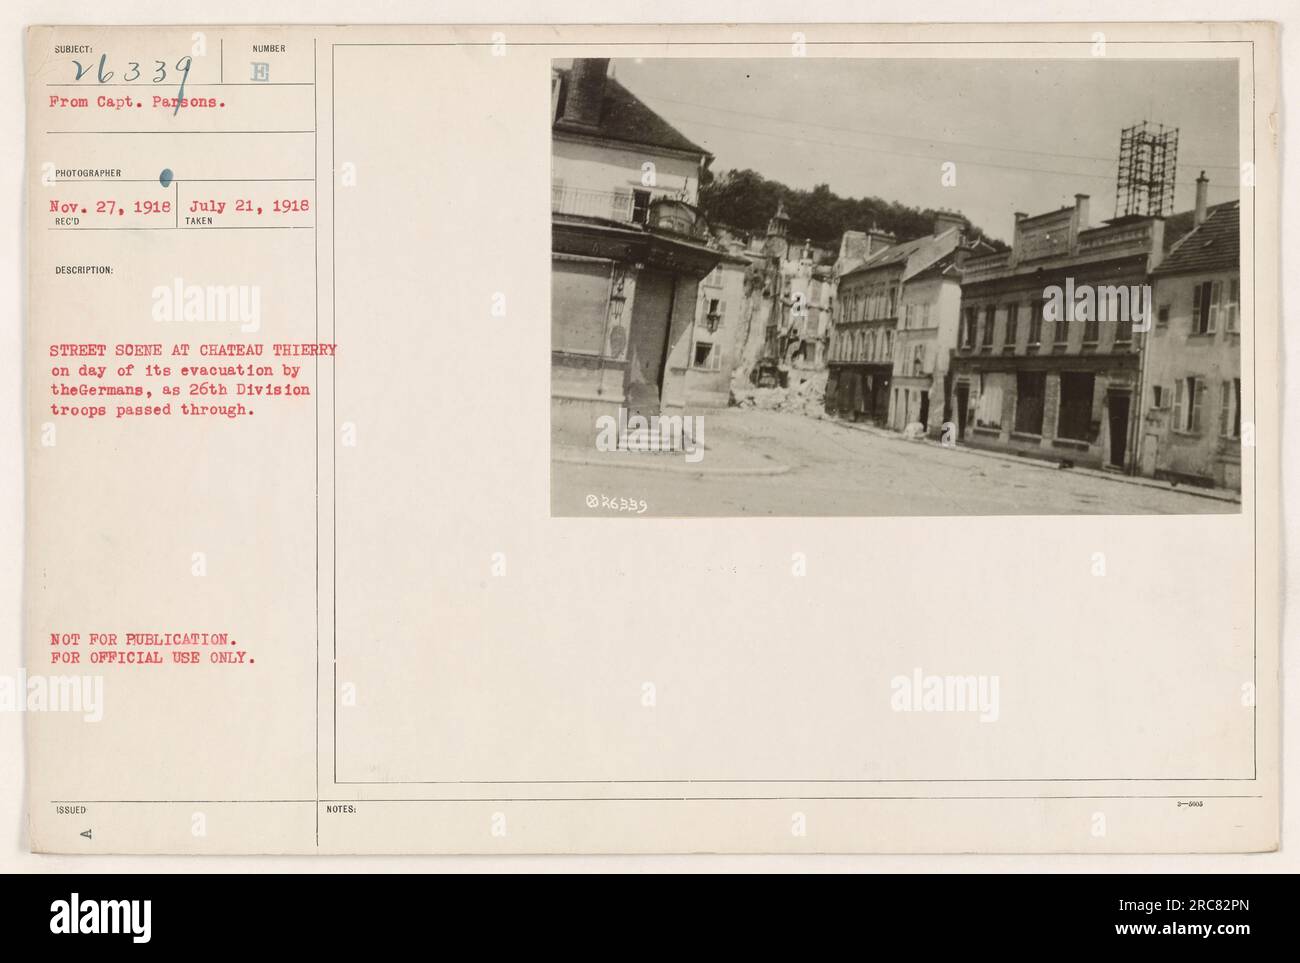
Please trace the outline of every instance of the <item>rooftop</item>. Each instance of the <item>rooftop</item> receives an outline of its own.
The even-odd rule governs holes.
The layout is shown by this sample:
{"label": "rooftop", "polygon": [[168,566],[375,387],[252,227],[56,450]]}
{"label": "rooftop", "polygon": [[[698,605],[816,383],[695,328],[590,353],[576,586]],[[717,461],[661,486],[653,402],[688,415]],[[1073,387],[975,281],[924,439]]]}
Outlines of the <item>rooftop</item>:
{"label": "rooftop", "polygon": [[903,281],[928,267],[953,250],[960,242],[960,228],[953,227],[937,235],[927,235],[890,246],[866,258],[864,262],[843,273],[841,277],[895,265],[903,264]]}
{"label": "rooftop", "polygon": [[1239,266],[1240,260],[1239,225],[1239,201],[1232,201],[1207,208],[1205,221],[1193,230],[1185,231],[1169,249],[1168,256],[1154,273],[1161,274],[1181,273]]}
{"label": "rooftop", "polygon": [[606,77],[599,121],[595,129],[580,125],[566,123],[563,119],[564,103],[569,91],[570,69],[555,68],[561,79],[558,109],[559,119],[553,124],[554,129],[628,143],[710,156],[709,152],[684,136],[613,77]]}

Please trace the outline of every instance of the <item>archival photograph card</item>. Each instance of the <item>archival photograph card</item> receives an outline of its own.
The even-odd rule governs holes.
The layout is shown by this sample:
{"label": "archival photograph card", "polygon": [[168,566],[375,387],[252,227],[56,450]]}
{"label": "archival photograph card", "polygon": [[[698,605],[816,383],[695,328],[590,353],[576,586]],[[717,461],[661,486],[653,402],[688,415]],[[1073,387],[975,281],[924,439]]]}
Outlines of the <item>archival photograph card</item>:
{"label": "archival photograph card", "polygon": [[1189,853],[1273,851],[1279,843],[1279,243],[1277,30],[1265,23],[952,25],[31,27],[27,37],[26,666],[0,693],[27,712],[29,847],[39,853]]}

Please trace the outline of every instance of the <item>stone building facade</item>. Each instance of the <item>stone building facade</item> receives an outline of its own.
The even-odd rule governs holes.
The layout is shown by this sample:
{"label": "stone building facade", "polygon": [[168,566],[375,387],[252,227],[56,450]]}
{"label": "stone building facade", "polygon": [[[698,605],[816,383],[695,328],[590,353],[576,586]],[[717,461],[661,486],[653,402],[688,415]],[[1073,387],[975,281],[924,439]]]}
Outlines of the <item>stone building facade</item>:
{"label": "stone building facade", "polygon": [[1154,274],[1155,324],[1147,339],[1138,461],[1142,475],[1241,491],[1242,435],[1240,216],[1238,201],[1207,207],[1205,203],[1206,181],[1199,180],[1195,228],[1178,242]]}

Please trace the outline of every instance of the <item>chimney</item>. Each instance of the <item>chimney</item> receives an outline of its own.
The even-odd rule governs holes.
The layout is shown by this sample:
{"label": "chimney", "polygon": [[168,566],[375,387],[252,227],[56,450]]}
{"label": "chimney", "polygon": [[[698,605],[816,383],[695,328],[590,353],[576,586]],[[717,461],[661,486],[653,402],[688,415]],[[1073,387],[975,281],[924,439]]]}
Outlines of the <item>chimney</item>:
{"label": "chimney", "polygon": [[609,62],[609,58],[575,58],[569,73],[568,88],[565,94],[561,120],[566,123],[593,128],[600,124],[606,79]]}
{"label": "chimney", "polygon": [[1011,248],[1009,263],[1014,266],[1019,262],[1022,241],[1021,237],[1022,231],[1022,222],[1028,218],[1028,213],[1021,211],[1016,211],[1014,214],[1014,223]]}
{"label": "chimney", "polygon": [[1200,226],[1206,219],[1208,184],[1208,179],[1203,169],[1196,181],[1196,198],[1195,203],[1194,226]]}
{"label": "chimney", "polygon": [[1086,194],[1075,194],[1075,210],[1076,214],[1075,223],[1075,228],[1076,232],[1086,230],[1089,226],[1089,204],[1090,196]]}
{"label": "chimney", "polygon": [[954,227],[958,229],[959,233],[965,231],[965,220],[960,213],[943,210],[938,210],[934,216],[932,234],[937,236]]}
{"label": "chimney", "polygon": [[867,240],[867,256],[897,243],[896,236],[890,232],[881,230],[873,223],[871,229],[866,232]]}
{"label": "chimney", "polygon": [[842,261],[865,256],[867,252],[869,243],[866,233],[856,231],[846,231],[842,236],[838,259]]}

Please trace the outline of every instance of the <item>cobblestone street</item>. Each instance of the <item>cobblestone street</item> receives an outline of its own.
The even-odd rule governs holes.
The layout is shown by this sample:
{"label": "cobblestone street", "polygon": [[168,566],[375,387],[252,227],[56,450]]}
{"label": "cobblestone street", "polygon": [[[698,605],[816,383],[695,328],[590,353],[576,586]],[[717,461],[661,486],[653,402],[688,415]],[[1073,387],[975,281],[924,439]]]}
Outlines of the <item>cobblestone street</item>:
{"label": "cobblestone street", "polygon": [[[1239,503],[1134,480],[1056,467],[1051,463],[938,446],[789,413],[734,409],[704,415],[706,453],[698,465],[688,465],[681,454],[618,454],[621,465],[577,464],[558,459],[552,462],[552,510],[562,517],[620,513],[599,507],[599,496],[646,501],[648,516],[826,515],[833,516],[1056,514],[1170,514],[1237,513]],[[646,459],[646,468],[624,467],[638,458]],[[597,508],[586,507],[591,495],[596,496]]]}

